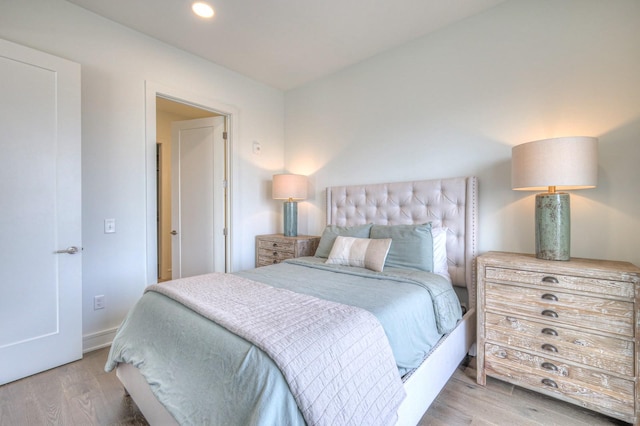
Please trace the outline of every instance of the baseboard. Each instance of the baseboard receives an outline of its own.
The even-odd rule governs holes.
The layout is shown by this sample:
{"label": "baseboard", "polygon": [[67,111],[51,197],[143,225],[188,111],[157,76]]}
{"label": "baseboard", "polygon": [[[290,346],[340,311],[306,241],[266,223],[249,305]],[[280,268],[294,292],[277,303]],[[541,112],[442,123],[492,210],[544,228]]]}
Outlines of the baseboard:
{"label": "baseboard", "polygon": [[89,334],[83,336],[83,353],[85,353],[100,349],[111,345],[112,342],[115,337],[118,327],[113,328]]}

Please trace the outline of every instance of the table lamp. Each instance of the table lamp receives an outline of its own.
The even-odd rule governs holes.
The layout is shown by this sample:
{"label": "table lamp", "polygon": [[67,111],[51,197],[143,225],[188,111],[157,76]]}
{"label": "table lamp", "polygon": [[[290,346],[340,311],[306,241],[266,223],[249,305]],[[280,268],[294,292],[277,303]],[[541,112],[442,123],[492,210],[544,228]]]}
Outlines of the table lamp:
{"label": "table lamp", "polygon": [[283,209],[284,217],[284,235],[293,237],[297,236],[297,200],[304,200],[307,196],[307,177],[302,175],[292,174],[278,174],[273,176],[273,182],[272,193],[273,199],[280,199],[285,200]]}
{"label": "table lamp", "polygon": [[589,137],[562,137],[535,141],[512,147],[512,190],[547,190],[548,192],[536,194],[535,221],[535,233],[536,257],[541,259],[566,261],[570,259],[570,194],[556,191],[595,188],[597,183],[597,138]]}

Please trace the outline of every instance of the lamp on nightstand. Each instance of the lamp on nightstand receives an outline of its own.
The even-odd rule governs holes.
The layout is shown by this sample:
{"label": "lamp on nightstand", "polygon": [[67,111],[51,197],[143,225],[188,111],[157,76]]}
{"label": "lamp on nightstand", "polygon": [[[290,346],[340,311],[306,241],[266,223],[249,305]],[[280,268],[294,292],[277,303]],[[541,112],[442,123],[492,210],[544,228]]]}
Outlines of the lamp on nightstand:
{"label": "lamp on nightstand", "polygon": [[285,200],[283,209],[284,217],[284,236],[297,236],[297,200],[304,200],[307,196],[307,180],[306,176],[294,174],[278,174],[273,176],[273,182],[272,193],[273,199],[280,199]]}
{"label": "lamp on nightstand", "polygon": [[597,138],[589,137],[561,137],[530,142],[515,146],[512,150],[512,189],[517,190],[548,190],[548,192],[536,194],[535,226],[536,258],[549,260],[570,260],[570,194],[556,191],[595,188],[597,183]]}

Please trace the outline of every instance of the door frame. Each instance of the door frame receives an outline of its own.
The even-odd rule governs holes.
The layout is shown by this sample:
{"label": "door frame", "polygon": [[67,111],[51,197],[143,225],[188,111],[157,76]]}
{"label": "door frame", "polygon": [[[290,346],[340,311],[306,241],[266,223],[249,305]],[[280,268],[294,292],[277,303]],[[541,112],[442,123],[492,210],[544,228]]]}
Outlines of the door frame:
{"label": "door frame", "polygon": [[232,211],[233,201],[233,171],[232,167],[233,151],[233,141],[237,131],[237,124],[238,110],[234,107],[179,88],[175,88],[149,81],[145,81],[145,145],[146,167],[146,229],[147,251],[146,284],[154,284],[158,282],[158,263],[157,244],[158,240],[157,221],[157,186],[156,163],[156,96],[162,97],[174,101],[217,113],[226,117],[228,121],[228,128],[227,147],[224,160],[226,172],[226,203],[224,209],[226,230],[225,247],[225,272],[232,272],[231,261],[233,229]]}

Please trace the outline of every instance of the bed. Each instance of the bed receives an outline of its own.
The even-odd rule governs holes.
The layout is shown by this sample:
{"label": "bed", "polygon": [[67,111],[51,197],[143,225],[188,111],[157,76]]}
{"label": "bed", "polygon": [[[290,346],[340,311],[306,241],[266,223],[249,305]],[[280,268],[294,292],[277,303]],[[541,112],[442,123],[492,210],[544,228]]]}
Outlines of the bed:
{"label": "bed", "polygon": [[[255,317],[292,314],[289,309],[277,309],[299,296],[303,304],[331,312],[329,321],[344,314],[348,320],[334,321],[340,323],[365,323],[366,332],[339,331],[340,339],[332,336],[327,344],[341,344],[342,336],[357,334],[357,338],[384,334],[389,344],[378,348],[379,336],[360,346],[376,347],[356,354],[358,362],[339,360],[343,372],[327,366],[315,375],[334,374],[324,382],[335,383],[342,376],[351,377],[338,387],[349,395],[363,390],[366,399],[379,388],[400,389],[378,398],[389,405],[380,405],[377,420],[392,407],[393,415],[379,422],[415,426],[475,343],[475,266],[477,226],[477,180],[474,176],[420,181],[331,187],[326,189],[327,223],[316,257],[293,259],[284,263],[214,278],[231,291],[246,286],[246,298],[228,308],[234,312],[245,308],[255,328]],[[271,424],[304,424],[371,423],[366,416],[377,412],[365,401],[360,403],[361,418],[351,418],[349,405],[334,408],[331,401],[321,406],[321,413],[338,413],[317,421],[308,415],[316,408],[303,408],[299,398],[324,402],[327,392],[324,388],[311,397],[298,393],[300,373],[289,369],[289,360],[279,361],[283,348],[270,352],[261,346],[263,333],[289,338],[286,348],[301,345],[308,337],[286,328],[276,333],[257,331],[236,331],[235,324],[226,325],[224,312],[212,323],[208,318],[210,305],[223,304],[237,296],[225,293],[207,306],[201,301],[209,297],[196,292],[191,299],[170,298],[167,292],[178,291],[199,291],[211,284],[199,277],[149,289],[123,323],[112,346],[106,370],[113,369],[150,424],[206,423]],[[427,228],[429,237],[443,243],[446,254],[443,269],[440,249],[425,253],[435,269],[425,272],[403,262],[407,248],[398,249],[403,233],[410,229],[412,237]],[[397,304],[397,297],[417,303],[422,297],[430,299],[433,319],[414,319],[409,307]],[[378,367],[362,369],[364,365],[386,365],[390,353],[396,378],[389,378],[389,369],[380,372],[375,380],[360,378]],[[202,414],[202,405],[219,406],[234,416],[209,418]],[[412,321],[421,324],[433,321],[434,331],[424,331],[425,338],[408,331]],[[274,295],[273,310],[263,314],[257,309],[270,309],[263,292]],[[301,322],[300,317],[282,319],[277,318],[278,325]],[[387,239],[390,245],[383,249],[366,248],[366,257],[361,245],[382,246]],[[262,364],[277,363],[265,374]],[[320,327],[318,319],[302,328]],[[387,305],[397,305],[401,308],[389,312]],[[342,256],[346,247],[352,252],[350,256]],[[381,267],[379,250],[385,251]],[[455,293],[455,308],[449,293]],[[391,303],[381,303],[388,296]]]}

